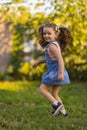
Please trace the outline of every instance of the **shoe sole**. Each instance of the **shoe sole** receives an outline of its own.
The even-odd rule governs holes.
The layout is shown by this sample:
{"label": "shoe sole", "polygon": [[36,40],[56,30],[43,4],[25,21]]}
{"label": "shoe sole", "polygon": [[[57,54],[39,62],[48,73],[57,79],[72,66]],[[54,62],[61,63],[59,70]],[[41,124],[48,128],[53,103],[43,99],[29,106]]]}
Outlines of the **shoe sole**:
{"label": "shoe sole", "polygon": [[60,110],[63,106],[62,104],[60,107],[59,106],[53,115],[52,113],[52,116],[56,116],[59,112]]}
{"label": "shoe sole", "polygon": [[65,115],[63,114],[64,117],[68,116],[67,112]]}

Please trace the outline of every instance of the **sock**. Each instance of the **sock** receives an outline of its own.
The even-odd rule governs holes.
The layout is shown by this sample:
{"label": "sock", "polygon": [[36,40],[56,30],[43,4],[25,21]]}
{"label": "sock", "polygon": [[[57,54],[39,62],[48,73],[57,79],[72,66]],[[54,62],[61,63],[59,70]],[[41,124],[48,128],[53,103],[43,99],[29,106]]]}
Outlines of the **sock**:
{"label": "sock", "polygon": [[67,114],[66,110],[64,109],[59,111],[64,115]]}
{"label": "sock", "polygon": [[57,106],[58,102],[59,101],[54,101],[52,104],[52,105]]}

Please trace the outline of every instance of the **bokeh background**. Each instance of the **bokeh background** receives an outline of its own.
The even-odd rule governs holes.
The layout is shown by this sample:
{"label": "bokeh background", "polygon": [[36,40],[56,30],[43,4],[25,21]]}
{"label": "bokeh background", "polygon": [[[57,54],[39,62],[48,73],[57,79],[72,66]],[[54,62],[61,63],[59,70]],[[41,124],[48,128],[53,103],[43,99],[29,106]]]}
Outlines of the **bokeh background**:
{"label": "bokeh background", "polygon": [[52,22],[57,23],[58,27],[63,26],[68,27],[71,32],[72,36],[71,42],[70,43],[67,48],[67,49],[63,54],[65,65],[69,73],[71,79],[74,80],[87,80],[87,4],[86,0],[61,0],[63,1],[57,0],[37,0],[33,1],[27,0],[26,1],[22,0],[13,0],[12,3],[6,4],[2,4],[0,7],[0,80],[40,80],[42,75],[46,70],[46,65],[42,65],[36,69],[32,69],[32,65],[36,60],[39,57],[44,56],[44,51],[40,46],[38,43],[38,37],[37,32],[38,26],[48,22]]}

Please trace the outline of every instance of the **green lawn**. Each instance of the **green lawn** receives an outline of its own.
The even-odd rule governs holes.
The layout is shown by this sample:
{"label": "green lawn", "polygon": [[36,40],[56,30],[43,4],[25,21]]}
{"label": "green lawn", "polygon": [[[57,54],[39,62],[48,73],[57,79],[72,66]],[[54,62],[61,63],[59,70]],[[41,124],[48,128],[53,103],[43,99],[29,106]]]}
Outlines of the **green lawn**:
{"label": "green lawn", "polygon": [[0,82],[0,130],[87,130],[87,82],[84,83],[80,82],[74,82],[70,85],[62,87],[61,92],[60,90],[60,95],[63,101],[68,112],[68,116],[66,117],[64,117],[61,115],[58,116],[53,118],[51,115],[51,106],[48,101],[44,99],[44,97],[40,95],[38,90],[39,88],[40,82]]}

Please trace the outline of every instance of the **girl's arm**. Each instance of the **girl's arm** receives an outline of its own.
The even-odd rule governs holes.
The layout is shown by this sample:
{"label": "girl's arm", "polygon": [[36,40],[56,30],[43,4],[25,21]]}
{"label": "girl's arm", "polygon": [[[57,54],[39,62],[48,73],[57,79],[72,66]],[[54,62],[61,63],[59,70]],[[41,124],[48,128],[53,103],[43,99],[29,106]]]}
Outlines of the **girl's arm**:
{"label": "girl's arm", "polygon": [[35,68],[39,65],[45,63],[46,63],[46,59],[45,58],[42,58],[38,59],[38,60],[33,66],[33,68]]}
{"label": "girl's arm", "polygon": [[58,66],[59,64],[58,68],[59,66],[58,76],[58,80],[63,80],[64,78],[64,63],[61,52],[59,45],[58,48],[55,44],[51,44],[49,48],[49,52],[50,50],[51,52],[55,57],[58,61]]}

